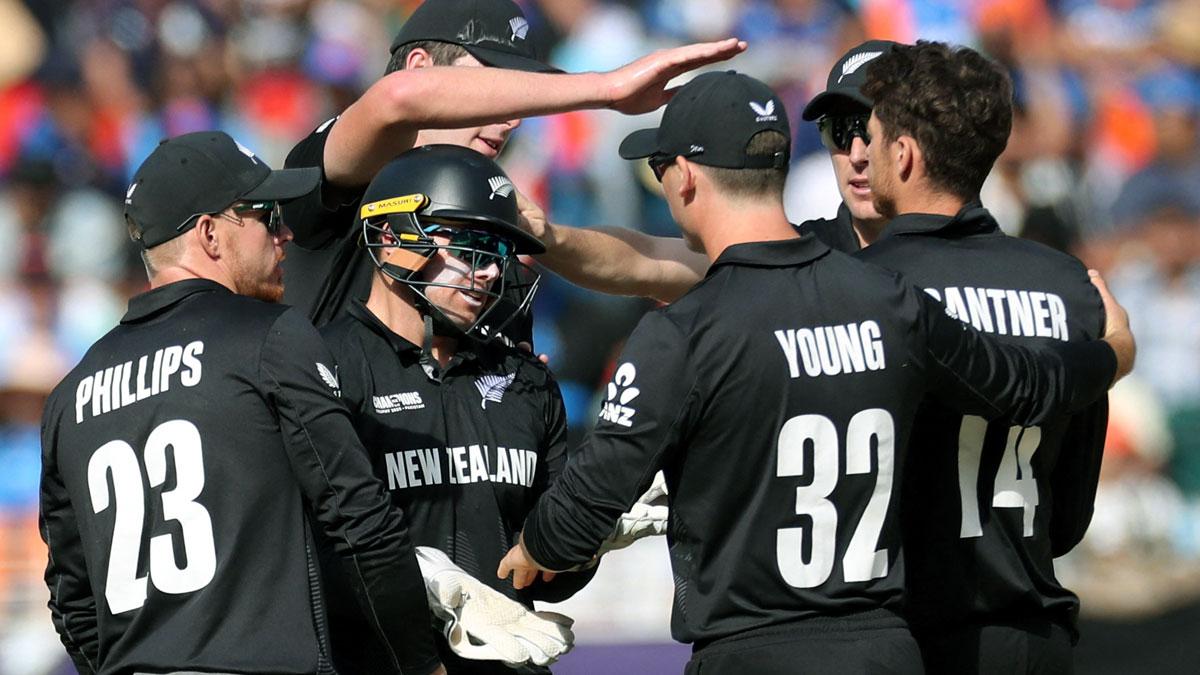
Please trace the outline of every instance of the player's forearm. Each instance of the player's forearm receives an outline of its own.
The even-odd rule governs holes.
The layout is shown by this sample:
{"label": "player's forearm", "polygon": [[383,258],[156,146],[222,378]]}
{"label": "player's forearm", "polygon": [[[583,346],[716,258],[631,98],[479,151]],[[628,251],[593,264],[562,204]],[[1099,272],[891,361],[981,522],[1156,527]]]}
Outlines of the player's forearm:
{"label": "player's forearm", "polygon": [[667,302],[676,300],[702,279],[710,263],[705,256],[688,250],[682,239],[652,236],[625,228],[578,228],[547,224],[545,234],[547,252],[538,257],[538,262],[578,286],[610,294],[648,297]]}
{"label": "player's forearm", "polygon": [[478,126],[533,116],[605,106],[608,102],[603,76],[598,74],[544,74],[494,68],[460,67],[432,67],[394,72],[377,82],[341,115],[330,136],[325,152],[326,178],[338,185],[350,186],[366,184],[387,161],[413,147],[417,132],[423,129],[456,128]]}

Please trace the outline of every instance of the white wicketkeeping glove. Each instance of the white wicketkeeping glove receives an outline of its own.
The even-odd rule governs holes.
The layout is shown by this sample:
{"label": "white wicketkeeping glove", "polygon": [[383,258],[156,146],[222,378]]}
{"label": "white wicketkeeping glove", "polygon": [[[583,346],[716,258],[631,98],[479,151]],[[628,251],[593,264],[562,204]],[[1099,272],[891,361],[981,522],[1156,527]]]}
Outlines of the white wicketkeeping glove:
{"label": "white wicketkeeping glove", "polygon": [[663,473],[658,472],[649,488],[630,509],[627,513],[621,515],[611,535],[602,543],[593,561],[598,561],[599,557],[610,551],[621,549],[629,546],[639,539],[650,536],[665,535],[667,528],[669,510],[667,504],[667,490]]}
{"label": "white wicketkeeping glove", "polygon": [[530,663],[540,666],[550,665],[573,647],[572,619],[564,615],[546,611],[533,611],[484,584],[461,569],[442,551],[429,547],[416,547],[417,558],[425,583],[429,605],[436,616],[446,621],[444,631],[452,650],[463,658],[477,660],[499,660],[513,666]]}

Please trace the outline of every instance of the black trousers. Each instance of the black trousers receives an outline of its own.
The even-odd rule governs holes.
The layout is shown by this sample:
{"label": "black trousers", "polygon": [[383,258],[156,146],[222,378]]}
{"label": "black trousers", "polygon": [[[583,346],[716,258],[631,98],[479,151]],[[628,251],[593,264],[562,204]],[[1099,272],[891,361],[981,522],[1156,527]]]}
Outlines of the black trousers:
{"label": "black trousers", "polygon": [[968,624],[956,628],[922,629],[915,633],[929,675],[1069,675],[1073,674],[1072,642],[1071,635],[1066,628],[1048,619],[1001,624],[975,625]]}
{"label": "black trousers", "polygon": [[919,675],[924,672],[917,644],[906,624],[893,613],[877,610],[849,617],[811,619],[747,632],[712,642],[695,650],[684,675],[880,675]]}

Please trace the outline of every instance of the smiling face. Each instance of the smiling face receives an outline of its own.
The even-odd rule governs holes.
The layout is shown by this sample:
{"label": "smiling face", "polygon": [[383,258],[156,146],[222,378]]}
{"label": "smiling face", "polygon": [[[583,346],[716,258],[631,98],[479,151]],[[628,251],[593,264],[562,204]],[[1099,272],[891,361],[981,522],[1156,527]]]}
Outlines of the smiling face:
{"label": "smiling face", "polygon": [[[495,159],[502,150],[512,132],[521,124],[520,118],[501,123],[482,126],[451,129],[422,129],[417,136],[416,145],[448,144],[466,147],[481,153],[490,159]],[[460,57],[453,62],[453,66],[472,67],[486,67],[473,56],[467,55]]]}
{"label": "smiling face", "polygon": [[489,293],[501,273],[501,258],[492,255],[472,254],[445,247],[452,246],[451,233],[461,228],[448,228],[443,232],[435,232],[429,236],[440,246],[420,272],[420,280],[429,285],[423,286],[423,292],[430,302],[460,329],[468,331],[495,298]]}

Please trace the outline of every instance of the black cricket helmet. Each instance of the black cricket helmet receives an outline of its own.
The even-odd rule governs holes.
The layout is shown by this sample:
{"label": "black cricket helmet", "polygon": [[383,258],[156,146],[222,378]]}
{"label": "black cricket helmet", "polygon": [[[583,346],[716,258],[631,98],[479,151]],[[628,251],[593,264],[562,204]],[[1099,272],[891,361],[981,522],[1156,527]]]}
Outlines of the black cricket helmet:
{"label": "black cricket helmet", "polygon": [[[519,227],[516,189],[499,165],[474,150],[455,145],[428,145],[407,151],[384,166],[366,189],[359,210],[364,242],[374,263],[385,274],[414,290],[417,307],[433,320],[434,333],[488,340],[530,307],[540,276],[518,259],[517,254],[537,254],[546,250],[540,241]],[[485,299],[485,306],[470,326],[458,326],[425,293],[434,285],[468,292]],[[425,278],[422,271],[439,250],[465,264],[461,280],[435,281]],[[480,283],[478,272],[494,264],[499,268],[494,282]]]}

